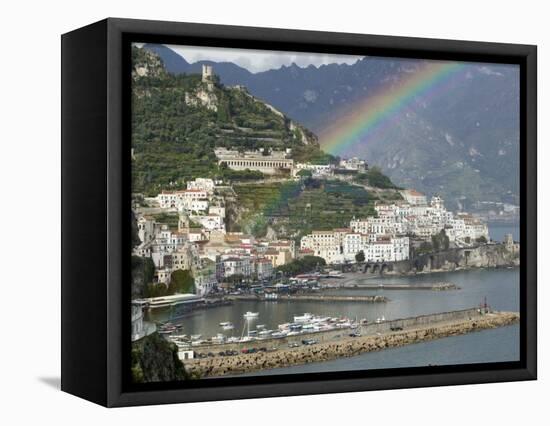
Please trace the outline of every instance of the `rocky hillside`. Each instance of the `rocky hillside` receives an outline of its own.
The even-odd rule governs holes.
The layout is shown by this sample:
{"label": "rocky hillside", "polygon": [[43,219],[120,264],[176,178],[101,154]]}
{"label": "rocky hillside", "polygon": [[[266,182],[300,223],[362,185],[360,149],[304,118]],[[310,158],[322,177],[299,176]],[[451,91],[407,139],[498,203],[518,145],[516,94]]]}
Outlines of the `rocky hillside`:
{"label": "rocky hillside", "polygon": [[152,334],[132,343],[131,364],[132,374],[132,378],[135,383],[152,382],[164,382],[185,380],[190,377],[186,372],[183,363],[179,360],[177,347],[172,343],[170,343],[156,333]]}
{"label": "rocky hillside", "polygon": [[303,160],[323,158],[325,154],[320,150],[317,138],[313,133],[272,106],[251,95],[244,86],[226,87],[214,76],[213,83],[203,82],[200,74],[176,75],[166,72],[162,61],[155,53],[133,47],[134,65],[132,99],[132,132],[134,153],[133,172],[133,191],[154,194],[164,188],[181,186],[185,180],[197,177],[216,177],[231,172],[218,169],[213,149],[221,147],[249,150],[255,149],[276,150],[291,149],[293,158]]}
{"label": "rocky hillside", "polygon": [[[351,152],[345,151],[342,155],[361,155],[372,164],[379,164],[397,185],[416,188],[429,194],[442,194],[451,208],[469,207],[478,200],[488,200],[518,203],[519,197],[518,171],[519,167],[519,70],[511,66],[472,63],[466,66],[458,79],[444,90],[445,96],[431,96],[402,110],[392,118],[391,125],[375,139],[360,147],[355,146]],[[416,60],[367,57],[352,65],[336,64],[303,68],[293,65],[254,74],[232,63],[215,63],[202,61],[191,64],[167,47],[148,44],[147,49],[169,59],[169,71],[175,73],[199,72],[203,63],[213,64],[222,83],[230,85],[239,84],[245,85],[253,95],[265,100],[320,135],[328,124],[346,112],[346,106],[353,106],[358,99],[370,96],[389,83],[397,83],[421,66],[421,61]]]}

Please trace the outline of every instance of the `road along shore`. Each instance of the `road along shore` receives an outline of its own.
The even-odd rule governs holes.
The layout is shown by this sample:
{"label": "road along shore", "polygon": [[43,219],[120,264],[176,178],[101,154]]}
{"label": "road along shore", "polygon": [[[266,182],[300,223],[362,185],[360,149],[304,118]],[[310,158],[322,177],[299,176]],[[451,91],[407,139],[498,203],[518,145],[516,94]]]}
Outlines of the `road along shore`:
{"label": "road along shore", "polygon": [[[186,369],[203,377],[213,377],[246,373],[274,368],[285,367],[313,362],[319,362],[358,355],[363,353],[412,344],[455,335],[460,335],[476,331],[509,325],[519,321],[519,314],[515,312],[485,312],[481,309],[474,308],[466,310],[447,312],[389,321],[378,324],[371,324],[360,327],[361,337],[351,337],[346,332],[333,339],[317,339],[321,333],[303,335],[301,339],[315,338],[319,343],[291,348],[281,343],[271,351],[227,356],[217,356],[187,360],[184,363]],[[249,344],[245,347],[257,347],[260,343],[253,345]],[[264,346],[270,345],[264,341]]]}

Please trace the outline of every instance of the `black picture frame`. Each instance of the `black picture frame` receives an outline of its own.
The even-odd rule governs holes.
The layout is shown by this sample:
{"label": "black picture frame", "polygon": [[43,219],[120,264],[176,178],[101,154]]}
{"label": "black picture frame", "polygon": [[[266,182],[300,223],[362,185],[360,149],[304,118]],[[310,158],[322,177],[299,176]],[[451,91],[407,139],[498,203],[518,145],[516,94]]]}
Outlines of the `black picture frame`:
{"label": "black picture frame", "polygon": [[[110,18],[62,35],[62,46],[62,390],[108,407],[184,402],[296,395],[526,380],[536,380],[537,317],[536,306],[537,278],[536,156],[537,146],[537,46],[523,45],[262,28],[121,19]],[[152,383],[141,386],[129,384],[130,338],[129,268],[130,254],[130,182],[129,178],[130,124],[129,92],[131,42],[203,45],[274,50],[335,53],[518,64],[520,68],[520,173],[521,205],[520,236],[522,245],[520,259],[520,361],[513,362],[296,375],[217,379],[169,383]],[[86,226],[81,226],[85,215]]]}

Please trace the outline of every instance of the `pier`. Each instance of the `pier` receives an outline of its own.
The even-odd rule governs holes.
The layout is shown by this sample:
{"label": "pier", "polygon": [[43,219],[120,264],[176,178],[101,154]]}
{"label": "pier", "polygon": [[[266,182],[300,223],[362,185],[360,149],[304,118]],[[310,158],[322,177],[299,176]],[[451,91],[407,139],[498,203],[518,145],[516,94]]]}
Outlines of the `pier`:
{"label": "pier", "polygon": [[362,295],[353,296],[339,295],[329,295],[307,294],[301,294],[287,295],[277,294],[277,297],[267,297],[264,295],[235,295],[225,297],[229,300],[238,301],[261,301],[284,302],[298,301],[303,302],[305,301],[310,302],[349,302],[372,303],[385,303],[389,300],[384,296],[374,295],[376,296]]}
{"label": "pier", "polygon": [[[356,334],[352,336],[349,330],[335,330],[313,333],[281,339],[269,339],[232,345],[212,345],[208,347],[196,348],[196,353],[209,353],[210,356],[184,361],[185,368],[204,377],[212,377],[245,373],[273,368],[285,367],[307,363],[326,361],[343,357],[349,357],[372,351],[376,351],[456,335],[460,335],[485,329],[501,327],[519,322],[519,314],[515,312],[487,312],[479,307],[465,310],[440,313],[368,324],[360,326],[360,335]],[[230,356],[219,356],[223,351],[232,350],[237,354]],[[308,339],[314,339],[316,343],[309,345],[299,344]],[[243,348],[248,352],[254,347],[253,353],[243,353]]]}
{"label": "pier", "polygon": [[438,291],[457,290],[461,288],[455,284],[446,282],[440,283],[409,284],[396,284],[366,283],[362,284],[343,282],[345,283],[336,283],[325,286],[324,289],[346,289],[369,290],[423,290]]}

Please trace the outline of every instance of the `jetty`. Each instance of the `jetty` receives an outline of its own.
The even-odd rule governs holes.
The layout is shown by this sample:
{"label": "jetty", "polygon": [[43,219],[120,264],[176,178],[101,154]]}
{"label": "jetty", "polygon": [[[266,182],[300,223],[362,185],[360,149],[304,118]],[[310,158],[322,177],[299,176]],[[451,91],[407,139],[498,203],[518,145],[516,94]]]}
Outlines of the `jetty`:
{"label": "jetty", "polygon": [[234,295],[225,297],[229,300],[234,301],[257,301],[290,302],[294,301],[305,302],[349,302],[372,303],[385,303],[389,300],[387,297],[378,295],[358,295],[354,296],[344,295],[303,294],[294,294],[290,295],[282,294],[276,294],[276,297],[268,295],[258,295],[247,294],[243,295]]}
{"label": "jetty", "polygon": [[363,325],[353,333],[343,330],[334,330],[278,339],[269,339],[245,343],[225,345],[214,345],[197,349],[195,359],[186,359],[184,363],[186,370],[204,377],[213,377],[246,373],[268,369],[284,367],[314,362],[319,362],[358,355],[363,353],[397,347],[445,337],[464,334],[481,330],[505,326],[519,322],[519,312],[494,312],[481,308],[472,308],[464,310],[438,313]]}
{"label": "jetty", "polygon": [[336,283],[324,286],[323,289],[347,289],[370,290],[419,290],[440,291],[457,290],[461,288],[453,283],[448,282],[432,283],[410,284],[393,284],[371,283],[362,283],[344,282],[342,283]]}

